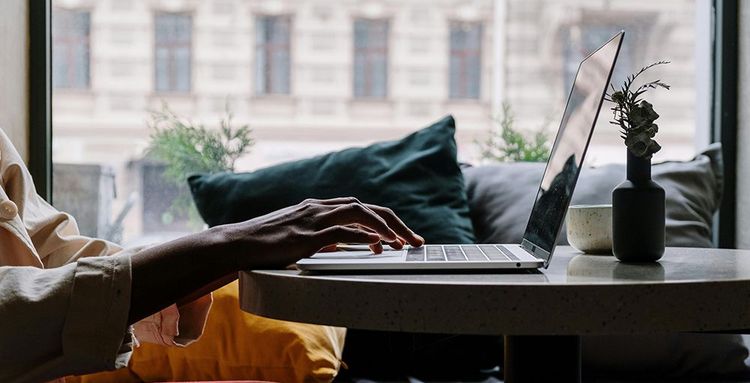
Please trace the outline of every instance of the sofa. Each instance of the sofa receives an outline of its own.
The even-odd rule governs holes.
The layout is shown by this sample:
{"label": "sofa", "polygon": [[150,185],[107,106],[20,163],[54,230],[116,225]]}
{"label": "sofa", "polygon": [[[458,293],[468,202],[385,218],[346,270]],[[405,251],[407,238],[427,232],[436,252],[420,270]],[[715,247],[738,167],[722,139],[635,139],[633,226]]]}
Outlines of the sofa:
{"label": "sofa", "polygon": [[[461,165],[456,161],[455,120],[448,116],[400,140],[376,143],[362,148],[352,148],[307,159],[282,164],[248,173],[201,174],[190,177],[188,183],[201,216],[211,226],[249,219],[310,198],[358,197],[362,201],[391,207],[405,222],[432,243],[519,243],[544,167],[544,163],[497,163],[478,166]],[[347,334],[337,381],[406,381],[410,379],[472,381],[496,380],[501,378],[502,337],[494,337],[372,332],[349,329]],[[748,374],[747,360],[748,350],[741,336],[729,334],[664,334],[645,336],[616,336],[586,337],[583,341],[584,373],[587,379],[608,380],[678,379],[744,379]],[[713,145],[690,161],[658,163],[653,166],[654,179],[665,188],[667,195],[667,246],[712,247],[713,219],[723,190],[723,168],[720,145]],[[583,170],[573,197],[573,203],[597,204],[610,202],[612,189],[626,178],[624,165],[612,164]],[[563,233],[558,243],[567,243]]]}

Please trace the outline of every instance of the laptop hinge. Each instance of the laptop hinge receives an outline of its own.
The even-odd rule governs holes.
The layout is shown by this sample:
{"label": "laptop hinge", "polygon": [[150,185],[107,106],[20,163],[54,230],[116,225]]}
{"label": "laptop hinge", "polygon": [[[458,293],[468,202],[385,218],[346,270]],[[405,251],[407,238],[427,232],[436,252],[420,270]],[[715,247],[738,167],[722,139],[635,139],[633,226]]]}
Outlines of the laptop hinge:
{"label": "laptop hinge", "polygon": [[523,249],[536,258],[542,260],[544,263],[544,267],[547,268],[549,263],[550,256],[550,252],[548,252],[540,247],[529,241],[525,239],[522,240],[521,248]]}

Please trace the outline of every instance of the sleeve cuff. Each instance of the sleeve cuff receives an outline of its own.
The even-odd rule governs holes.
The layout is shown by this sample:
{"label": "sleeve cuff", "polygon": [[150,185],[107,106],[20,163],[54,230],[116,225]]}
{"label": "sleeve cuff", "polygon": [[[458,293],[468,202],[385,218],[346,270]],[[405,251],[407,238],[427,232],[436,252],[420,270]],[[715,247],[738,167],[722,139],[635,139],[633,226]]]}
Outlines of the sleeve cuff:
{"label": "sleeve cuff", "polygon": [[194,342],[202,335],[212,303],[212,295],[208,294],[196,300],[184,305],[179,305],[174,304],[159,312],[141,320],[134,325],[135,336],[138,343],[143,342],[167,346],[186,346]]}
{"label": "sleeve cuff", "polygon": [[132,350],[133,339],[131,329],[127,323],[130,307],[131,281],[131,264],[129,255],[115,255],[106,257],[79,258],[75,272],[73,290],[66,320],[63,331],[63,352],[67,357],[78,361],[94,370],[108,370],[127,366]]}
{"label": "sleeve cuff", "polygon": [[213,300],[211,293],[184,305],[178,306],[181,320],[178,324],[179,330],[179,335],[172,341],[179,346],[186,346],[198,340],[203,333]]}

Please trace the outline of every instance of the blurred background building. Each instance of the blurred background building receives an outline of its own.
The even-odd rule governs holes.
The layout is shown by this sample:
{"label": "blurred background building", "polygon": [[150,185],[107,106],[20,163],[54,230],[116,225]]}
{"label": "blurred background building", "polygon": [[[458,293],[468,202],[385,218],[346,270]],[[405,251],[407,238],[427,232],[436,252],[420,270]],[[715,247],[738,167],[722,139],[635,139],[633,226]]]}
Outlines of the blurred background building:
{"label": "blurred background building", "polygon": [[[96,223],[80,222],[89,235],[100,235],[118,225],[121,234],[112,238],[131,243],[168,237],[190,230],[184,223],[165,223],[161,218],[175,191],[160,179],[160,166],[142,159],[149,140],[148,113],[166,103],[179,115],[214,127],[229,108],[238,124],[250,124],[256,143],[250,154],[240,160],[238,170],[247,170],[351,146],[361,146],[378,140],[397,139],[448,114],[456,116],[460,160],[479,162],[477,144],[495,127],[504,102],[512,107],[519,127],[527,131],[543,128],[554,134],[579,61],[620,29],[627,33],[614,81],[619,84],[626,75],[653,61],[665,59],[673,62],[648,74],[674,86],[670,92],[658,91],[649,96],[660,115],[662,151],[654,160],[690,158],[708,130],[707,80],[697,76],[697,52],[708,49],[708,37],[701,34],[709,16],[700,12],[701,0],[558,0],[208,0],[53,0],[53,159],[57,163],[54,200],[74,210],[98,205]],[[589,163],[624,162],[625,150],[614,127],[606,123],[611,114],[603,112],[597,127]],[[105,184],[98,198],[109,200],[97,204],[78,192],[85,177]],[[68,165],[85,165],[84,177]],[[90,165],[97,165],[102,177],[92,177]]]}

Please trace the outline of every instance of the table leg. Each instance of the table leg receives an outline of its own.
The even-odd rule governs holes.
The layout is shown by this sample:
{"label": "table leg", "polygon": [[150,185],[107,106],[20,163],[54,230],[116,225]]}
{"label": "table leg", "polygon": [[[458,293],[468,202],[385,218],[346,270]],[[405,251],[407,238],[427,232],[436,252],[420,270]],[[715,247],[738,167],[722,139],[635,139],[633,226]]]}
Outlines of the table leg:
{"label": "table leg", "polygon": [[504,383],[543,382],[581,382],[581,336],[504,336]]}

